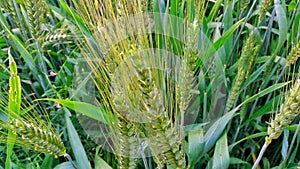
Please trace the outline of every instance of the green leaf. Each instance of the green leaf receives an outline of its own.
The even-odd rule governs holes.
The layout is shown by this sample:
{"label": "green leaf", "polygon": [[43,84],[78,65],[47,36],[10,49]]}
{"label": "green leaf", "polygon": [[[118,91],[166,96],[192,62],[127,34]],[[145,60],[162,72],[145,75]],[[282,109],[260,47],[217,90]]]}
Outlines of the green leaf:
{"label": "green leaf", "polygon": [[208,48],[205,54],[205,56],[206,58],[204,60],[208,61],[209,59],[207,57],[208,57],[212,56],[215,51],[216,51],[226,43],[228,39],[230,39],[233,35],[233,34],[237,28],[241,25],[242,25],[243,22],[245,18],[244,18],[240,20],[229,28],[215,43]]}
{"label": "green leaf", "polygon": [[274,91],[283,87],[290,83],[291,81],[288,82],[275,84],[254,95],[245,100],[241,105],[251,102],[258,98],[263,96],[271,92],[275,92]]}
{"label": "green leaf", "polygon": [[217,0],[214,5],[211,11],[210,12],[208,17],[208,21],[211,22],[214,18],[217,12],[221,6],[221,5],[223,1],[221,0]]}
{"label": "green leaf", "polygon": [[245,121],[242,126],[246,125],[247,124],[253,120],[264,115],[268,113],[274,109],[275,106],[276,108],[279,98],[280,100],[280,95],[277,96],[273,98],[269,101],[262,107],[258,110]]}
{"label": "green leaf", "polygon": [[251,164],[238,158],[232,157],[230,159],[230,164],[239,164],[240,166],[240,164],[244,165],[251,166]]}
{"label": "green leaf", "polygon": [[176,16],[178,16],[179,12],[179,4],[180,6],[179,0],[172,0],[171,3],[170,10],[170,14]]}
{"label": "green leaf", "polygon": [[284,8],[280,3],[279,0],[275,0],[275,7],[276,15],[279,27],[279,40],[276,48],[274,52],[273,51],[273,55],[276,55],[279,50],[281,50],[282,46],[283,46],[285,41],[286,41],[288,32],[288,24],[286,14]]}
{"label": "green leaf", "polygon": [[256,138],[260,137],[267,136],[267,132],[259,132],[261,133],[256,133],[248,136],[234,143],[229,146],[229,150],[233,149],[233,147],[242,142],[249,139]]}
{"label": "green leaf", "polygon": [[284,160],[285,158],[286,160],[287,156],[289,147],[288,137],[289,139],[289,132],[288,130],[284,130],[283,135],[282,145],[281,150],[281,154]]}
{"label": "green leaf", "polygon": [[227,139],[227,135],[225,131],[223,134],[217,142],[216,145],[213,158],[213,168],[216,169],[225,169],[229,167],[230,161],[228,149]]}
{"label": "green leaf", "polygon": [[[70,17],[73,21],[77,22],[76,23],[83,33],[89,37],[91,37],[91,35],[87,28],[84,26],[84,22],[83,22],[82,18],[81,18],[75,13],[74,13],[66,3],[64,0],[59,0],[61,6]],[[59,13],[58,8],[52,7],[53,11],[54,10],[56,9],[57,10],[55,11]]]}
{"label": "green leaf", "polygon": [[204,138],[204,149],[202,154],[199,158],[204,155],[214,146],[216,142],[219,138],[225,128],[227,124],[232,118],[234,114],[239,108],[239,106],[237,107],[231,111],[222,116],[222,117],[215,122],[213,124],[208,130],[205,135]]}
{"label": "green leaf", "polygon": [[290,34],[292,38],[296,37],[296,35],[297,35],[299,30],[300,16],[300,10],[298,10],[293,23],[292,29]]}
{"label": "green leaf", "polygon": [[63,163],[62,163],[56,166],[54,169],[75,169],[72,164],[71,162],[65,162]]}
{"label": "green leaf", "polygon": [[73,125],[68,115],[70,113],[68,109],[64,108],[65,112],[66,110],[65,116],[68,133],[69,139],[72,149],[73,152],[79,169],[91,169],[90,163],[89,162],[87,156],[80,139],[78,134]]}
{"label": "green leaf", "polygon": [[188,158],[188,162],[191,167],[195,165],[194,164],[198,161],[196,161],[201,154],[203,150],[204,144],[204,132],[202,127],[200,126],[198,127],[193,129],[188,132],[188,149],[187,154]]}
{"label": "green leaf", "polygon": [[250,77],[246,79],[246,80],[243,84],[241,88],[241,91],[245,89],[253,82],[258,79],[259,75],[261,75],[269,63],[267,62],[265,63],[261,66],[253,73],[252,73]]}
{"label": "green leaf", "polygon": [[43,161],[41,168],[44,169],[52,169],[53,157],[53,155],[47,154]]}
{"label": "green leaf", "polygon": [[227,40],[233,36],[233,34],[238,27],[244,22],[245,18],[244,18],[240,20],[233,25],[222,35],[220,39],[217,40],[214,44],[215,51],[216,50],[218,50],[221,46],[227,42]]}
{"label": "green leaf", "polygon": [[96,149],[95,158],[95,162],[94,160],[95,164],[95,169],[111,169],[113,168],[109,166],[98,154],[99,154],[100,147],[99,145]]}
{"label": "green leaf", "polygon": [[[227,1],[227,3],[225,7],[224,8],[224,16],[225,14],[224,19],[224,31],[226,31],[230,29],[232,27],[234,18],[233,17],[233,10],[232,5],[233,1]],[[229,37],[227,41],[226,41],[224,45],[224,49],[226,53],[226,58],[227,56],[226,60],[227,62],[230,58],[231,52],[233,47],[234,37],[232,36],[230,37]]]}
{"label": "green leaf", "polygon": [[288,6],[288,12],[291,12],[297,8],[297,3],[293,0],[293,2],[292,0]]}
{"label": "green leaf", "polygon": [[43,98],[45,99],[37,99],[40,100],[46,100],[53,101],[62,105],[70,109],[80,113],[94,119],[104,123],[106,124],[110,124],[111,121],[116,119],[115,118],[115,117],[106,113],[104,110],[99,107],[86,103],[82,102],[65,100],[55,99],[47,98]]}

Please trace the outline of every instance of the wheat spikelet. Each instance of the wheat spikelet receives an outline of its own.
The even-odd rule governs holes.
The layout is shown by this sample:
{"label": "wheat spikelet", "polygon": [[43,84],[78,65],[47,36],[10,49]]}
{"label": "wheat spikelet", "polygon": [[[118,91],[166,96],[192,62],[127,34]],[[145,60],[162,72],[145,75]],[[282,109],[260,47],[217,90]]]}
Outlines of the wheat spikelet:
{"label": "wheat spikelet", "polygon": [[300,41],[296,42],[298,43],[292,45],[292,48],[290,52],[287,57],[286,64],[288,66],[295,63],[300,56]]}
{"label": "wheat spikelet", "polygon": [[[198,92],[195,89],[195,84],[196,80],[195,79],[194,72],[196,72],[196,65],[199,58],[198,45],[200,26],[197,20],[193,20],[195,21],[192,23],[188,23],[186,29],[186,33],[185,37],[186,45],[183,50],[184,54],[182,58],[178,73],[178,91],[176,94],[176,101],[179,102],[179,108],[181,112],[181,116],[184,117],[185,112],[188,107],[188,105],[191,100],[193,95]],[[197,4],[203,6],[198,10],[203,11],[205,2],[201,2],[201,4]],[[203,19],[200,13],[199,12],[198,21],[199,20]]]}
{"label": "wheat spikelet", "polygon": [[249,55],[248,58],[248,60],[246,64],[244,62],[244,66],[246,69],[246,73],[245,78],[248,78],[250,75],[253,69],[253,65],[254,65],[255,58],[259,52],[261,46],[257,40],[255,36],[255,35],[254,31],[250,33],[249,37],[246,42],[246,44],[250,44],[251,46],[247,47],[252,50],[246,51],[244,52],[250,52],[245,55]]}
{"label": "wheat spikelet", "polygon": [[276,114],[274,119],[272,119],[268,128],[268,135],[266,138],[267,145],[271,143],[273,139],[277,139],[281,134],[286,127],[299,115],[300,111],[300,81],[299,76],[298,78],[294,85],[293,85],[285,99],[285,102],[281,105],[279,113]]}
{"label": "wheat spikelet", "polygon": [[178,129],[170,124],[169,122],[170,120],[166,117],[161,117],[155,118],[157,119],[152,118],[151,127],[152,129],[154,134],[153,138],[149,141],[152,152],[157,155],[158,159],[159,160],[164,163],[175,168],[184,168],[185,166],[185,156],[183,147],[182,143],[182,139],[180,136],[181,134],[177,131]]}
{"label": "wheat spikelet", "polygon": [[56,33],[54,34],[50,33],[46,34],[48,35],[43,36],[43,40],[42,38],[43,43],[43,47],[47,46],[48,45],[59,43],[64,43],[64,44],[72,42],[71,40],[71,36],[67,34],[63,33]]}
{"label": "wheat spikelet", "polygon": [[[61,156],[66,156],[66,150],[64,145],[59,135],[55,131],[55,130],[49,123],[47,114],[42,110],[43,115],[48,120],[43,120],[40,116],[35,110],[33,105],[27,105],[26,106],[24,102],[20,108],[20,115],[15,112],[11,109],[6,101],[6,97],[2,95],[5,99],[5,100],[0,99],[0,110],[3,114],[1,115],[0,124],[0,128],[4,129],[0,133],[0,143],[15,143],[20,146],[34,151],[43,153],[52,154],[56,157]],[[9,137],[8,131],[12,131],[16,137]]]}
{"label": "wheat spikelet", "polygon": [[[100,59],[101,61],[96,63],[88,63],[96,75],[95,80],[101,96],[101,100],[108,110],[118,117],[111,134],[118,154],[118,160],[121,168],[134,168],[136,164],[136,157],[138,141],[137,140],[138,135],[154,136],[153,145],[148,145],[154,150],[161,147],[165,147],[163,152],[157,152],[157,156],[161,156],[156,163],[165,163],[176,168],[184,168],[185,164],[185,157],[181,143],[182,137],[179,137],[178,126],[174,119],[178,120],[177,112],[171,112],[173,107],[165,108],[166,100],[170,98],[172,106],[177,106],[176,99],[168,95],[172,91],[163,91],[163,87],[170,84],[161,84],[160,81],[164,81],[163,76],[163,71],[160,72],[162,75],[159,80],[158,71],[140,66],[145,64],[141,60],[146,58],[135,58],[136,52],[144,48],[148,49],[149,43],[152,43],[152,37],[132,34],[129,39],[115,42],[126,30],[119,24],[117,19],[122,17],[141,12],[147,9],[139,5],[146,1],[135,1],[137,0],[127,1],[123,0],[113,1],[104,0],[105,7],[99,9],[101,16],[94,16],[83,10],[84,8],[78,10],[81,17],[86,19],[83,22],[87,25],[92,22],[92,30],[104,24],[109,20],[112,20],[114,24],[111,31],[110,27],[102,29],[95,34],[95,39],[103,49],[109,48],[109,52],[105,53],[105,57],[101,58],[96,48],[90,44],[83,48],[85,52],[84,57],[88,59]],[[152,65],[161,65],[151,62],[145,62],[148,68]],[[99,25],[94,24],[93,19],[100,21]],[[182,72],[189,72],[187,66]],[[161,92],[166,92],[165,99],[162,95]],[[85,3],[77,3],[78,8],[82,5]],[[101,63],[100,69],[97,64]],[[186,109],[186,105],[181,108]],[[188,83],[192,86],[190,80]],[[169,109],[169,115],[166,109]],[[171,87],[175,88],[175,84]],[[119,68],[122,71],[118,72]],[[117,78],[117,81],[112,81]],[[190,98],[183,98],[188,100]]]}

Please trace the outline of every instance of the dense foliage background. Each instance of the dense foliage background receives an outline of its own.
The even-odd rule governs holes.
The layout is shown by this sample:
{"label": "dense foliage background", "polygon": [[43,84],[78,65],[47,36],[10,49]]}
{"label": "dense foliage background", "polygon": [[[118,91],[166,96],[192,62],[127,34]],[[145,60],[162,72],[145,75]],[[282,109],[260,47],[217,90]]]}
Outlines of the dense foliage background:
{"label": "dense foliage background", "polygon": [[[300,168],[300,151],[299,116],[298,101],[287,102],[289,96],[297,99],[299,78],[298,72],[299,64],[297,60],[300,55],[300,6],[298,0],[256,0],[252,1],[210,0],[171,0],[134,0],[130,1],[122,0],[0,0],[0,99],[1,136],[0,155],[0,168],[74,168],[122,168],[122,165],[134,168],[154,168],[158,167],[183,168],[177,158],[167,159],[182,152],[180,158],[186,162],[185,168],[250,168],[256,160],[265,141],[265,137],[275,133],[279,138],[274,138],[267,148],[260,164],[260,168]],[[140,49],[150,46],[159,49],[169,49],[187,63],[191,73],[181,78],[184,87],[188,90],[187,107],[197,106],[196,113],[187,108],[182,108],[187,116],[196,122],[184,126],[185,137],[180,141],[178,150],[170,156],[163,154],[161,159],[159,153],[155,157],[148,156],[134,160],[135,165],[129,164],[130,158],[119,153],[113,154],[101,145],[96,144],[89,134],[85,132],[79,122],[84,118],[80,113],[90,116],[88,106],[80,104],[81,99],[72,96],[74,81],[77,77],[75,69],[78,64],[78,59],[86,60],[95,58],[102,59],[106,69],[91,68],[96,75],[95,84],[98,84],[96,95],[102,112],[113,113],[122,123],[123,117],[110,109],[113,101],[109,99],[110,89],[105,79],[114,68],[109,63],[117,64],[128,54],[134,53],[136,48]],[[156,12],[163,16],[172,15],[187,21],[186,28],[175,30],[185,39],[192,39],[185,44],[157,32],[145,36],[129,38],[117,44],[111,50],[107,60],[98,55],[97,51],[102,43],[98,31],[108,23],[122,17],[144,12]],[[69,155],[57,157],[46,152],[34,150],[24,138],[22,142],[6,139],[14,136],[6,133],[15,129],[11,127],[13,118],[26,120],[29,122],[41,120],[39,127],[60,137]],[[216,82],[217,78],[223,86],[221,99],[226,100],[216,108],[211,106],[215,97],[213,89]],[[268,130],[268,126],[278,113],[284,113],[282,117],[289,117],[287,125],[282,125],[275,130],[276,124]],[[158,88],[174,99],[175,104],[181,105],[185,94],[183,90],[177,99],[175,90],[165,90]],[[10,113],[18,107],[13,98],[19,90],[22,94],[21,112],[16,116]],[[179,124],[179,112],[166,117],[170,129]],[[135,84],[150,89],[154,87],[146,80],[149,72],[140,71],[140,76],[145,84],[141,85],[141,80]],[[284,103],[298,107],[292,114],[283,111]],[[134,130],[140,126],[124,119],[128,130]],[[141,128],[142,132],[152,129],[159,133],[158,127],[165,122],[160,122],[158,126]],[[12,81],[19,78],[21,86],[12,85]],[[89,95],[88,91],[81,91],[80,96],[85,98]],[[117,124],[113,129],[122,134],[124,128],[119,128]],[[115,136],[116,142],[126,145],[119,137]],[[222,72],[220,77],[216,78],[213,73],[218,71]],[[75,104],[80,107],[79,114],[74,111]],[[12,68],[15,61],[17,68],[17,72]],[[150,108],[155,102],[146,102]],[[193,90],[197,90],[196,95],[190,95]],[[6,148],[15,143],[14,149]],[[13,109],[4,107],[13,104]],[[209,58],[206,64],[202,58]],[[209,46],[203,47],[204,40]],[[46,100],[35,101],[46,97]],[[167,22],[160,18],[159,22]],[[218,59],[212,59],[216,54]],[[197,100],[194,105],[191,100]],[[21,131],[17,136],[22,137]]]}

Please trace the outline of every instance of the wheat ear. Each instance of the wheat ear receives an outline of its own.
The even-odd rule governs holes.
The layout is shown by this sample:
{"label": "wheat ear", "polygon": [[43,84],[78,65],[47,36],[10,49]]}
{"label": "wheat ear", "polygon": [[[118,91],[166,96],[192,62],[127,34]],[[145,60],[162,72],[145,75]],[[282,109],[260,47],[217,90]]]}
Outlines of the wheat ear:
{"label": "wheat ear", "polygon": [[115,130],[118,140],[114,140],[119,142],[117,146],[118,154],[119,168],[122,169],[135,169],[137,165],[137,159],[138,159],[136,154],[138,149],[138,145],[136,135],[135,126],[134,128],[134,123],[132,122],[127,121],[124,117],[119,116],[118,119],[118,126]]}
{"label": "wheat ear", "polygon": [[[149,126],[146,128],[148,132],[153,134],[149,142],[149,145],[152,151],[155,155],[158,164],[162,162],[166,164],[175,168],[185,168],[185,156],[182,145],[182,139],[178,130],[178,124],[174,123],[167,114],[165,106],[163,104],[163,99],[159,89],[158,90],[155,84],[155,77],[151,77],[153,73],[149,70],[141,71],[137,69],[139,76],[139,87],[143,94],[143,106],[146,111],[146,118],[150,120]],[[179,118],[176,113],[172,116],[177,119]],[[186,106],[181,104],[180,105],[185,110]],[[161,152],[157,152],[156,149],[160,149]]]}
{"label": "wheat ear", "polygon": [[288,66],[295,63],[300,56],[300,41],[299,41],[295,44],[293,44],[290,52],[287,57],[286,64]]}
{"label": "wheat ear", "polygon": [[29,27],[32,37],[39,42],[42,40],[40,39],[43,33],[42,26],[43,22],[44,23],[46,11],[46,2],[43,0],[37,0],[39,1],[31,0],[26,0],[25,3],[26,8],[29,22]]}
{"label": "wheat ear", "polygon": [[264,17],[265,17],[269,7],[272,5],[272,1],[270,0],[262,0],[260,4],[259,5],[259,13],[258,22],[261,23]]}
{"label": "wheat ear", "polygon": [[63,143],[58,135],[54,134],[52,131],[41,128],[35,124],[33,123],[28,123],[18,119],[13,119],[10,123],[10,124],[5,125],[8,129],[12,130],[15,135],[16,135],[18,140],[17,143],[18,144],[25,147],[33,150],[39,152],[45,153],[52,154],[56,157],[62,156],[66,155],[66,150]]}
{"label": "wheat ear", "polygon": [[268,128],[268,135],[266,138],[267,143],[270,144],[273,139],[277,139],[281,134],[286,127],[300,114],[300,79],[298,78],[294,85],[290,90],[290,94],[286,97],[285,102],[280,108],[280,112],[276,114],[274,119],[272,119]]}
{"label": "wheat ear", "polygon": [[267,133],[268,131],[268,136],[266,136],[264,145],[260,152],[259,156],[251,169],[255,169],[258,165],[263,155],[269,144],[271,144],[272,140],[276,139],[281,135],[283,131],[300,113],[300,80],[299,76],[296,82],[295,82],[293,86],[290,90],[289,95],[285,98],[285,102],[281,105],[280,110],[280,112],[276,114],[274,119],[271,119],[271,123],[270,121]]}
{"label": "wheat ear", "polygon": [[252,31],[246,40],[244,44],[246,45],[243,47],[241,57],[238,63],[238,70],[237,75],[235,79],[235,82],[232,87],[229,94],[229,97],[226,109],[226,112],[230,112],[229,111],[233,105],[240,91],[241,86],[245,79],[246,78],[250,75],[254,63],[255,57],[259,51],[260,47],[260,46],[257,42],[254,31]]}

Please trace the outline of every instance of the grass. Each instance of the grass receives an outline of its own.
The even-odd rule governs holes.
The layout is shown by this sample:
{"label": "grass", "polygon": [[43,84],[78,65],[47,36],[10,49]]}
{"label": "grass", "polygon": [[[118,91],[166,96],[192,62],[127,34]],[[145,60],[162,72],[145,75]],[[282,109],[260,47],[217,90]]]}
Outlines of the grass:
{"label": "grass", "polygon": [[0,120],[1,140],[0,168],[103,168],[191,168],[242,168],[299,168],[299,116],[298,93],[299,65],[300,10],[299,1],[291,0],[230,1],[226,0],[207,1],[197,0],[175,1],[151,0],[119,0],[51,0],[33,1],[0,0]]}

